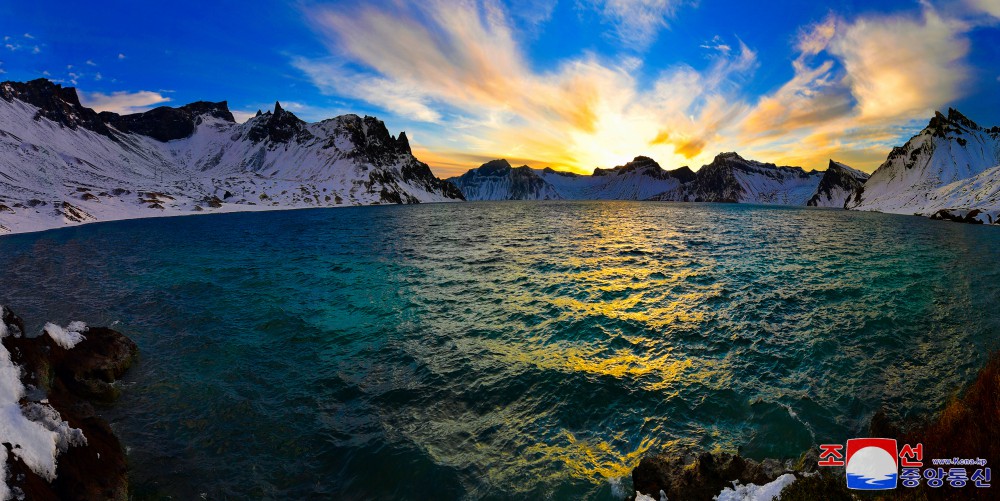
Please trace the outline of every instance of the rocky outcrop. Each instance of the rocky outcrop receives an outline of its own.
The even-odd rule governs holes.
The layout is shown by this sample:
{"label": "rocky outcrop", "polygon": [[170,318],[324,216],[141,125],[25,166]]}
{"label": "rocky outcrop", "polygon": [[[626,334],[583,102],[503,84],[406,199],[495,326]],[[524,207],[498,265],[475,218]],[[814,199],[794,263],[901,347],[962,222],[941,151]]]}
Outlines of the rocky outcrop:
{"label": "rocky outcrop", "polygon": [[110,402],[117,398],[120,391],[113,383],[125,373],[137,356],[137,348],[134,342],[117,331],[105,328],[90,328],[81,333],[83,338],[67,349],[49,334],[32,337],[26,337],[23,321],[7,308],[3,309],[3,322],[6,334],[2,339],[3,346],[10,355],[11,362],[20,368],[21,382],[28,391],[19,403],[23,415],[30,420],[47,423],[48,428],[57,425],[82,434],[82,438],[68,445],[58,454],[54,479],[48,479],[31,468],[7,445],[7,485],[13,492],[31,500],[67,499],[80,500],[128,500],[127,464],[122,446],[107,422],[98,415],[92,405],[93,401]]}
{"label": "rocky outcrop", "polygon": [[824,173],[816,192],[807,203],[808,206],[845,208],[846,203],[860,191],[867,180],[870,176],[831,159],[828,168]]}
{"label": "rocky outcrop", "polygon": [[18,82],[8,81],[0,84],[0,98],[8,102],[18,100],[39,108],[34,117],[36,121],[43,117],[73,130],[81,127],[109,137],[113,137],[112,133],[99,115],[93,110],[82,105],[75,89],[69,87],[65,88],[46,79],[38,79],[27,82]]}
{"label": "rocky outcrop", "polygon": [[273,112],[269,111],[257,118],[247,133],[247,137],[256,144],[268,140],[275,143],[287,143],[293,139],[298,143],[302,143],[314,137],[306,128],[306,123],[291,112],[284,110],[277,101]]}
{"label": "rocky outcrop", "polygon": [[762,485],[773,481],[783,474],[790,473],[801,475],[805,470],[796,471],[773,459],[768,459],[758,462],[741,457],[737,454],[721,453],[703,453],[696,456],[671,456],[661,455],[644,458],[632,473],[633,487],[637,491],[657,499],[661,497],[661,491],[670,501],[710,501],[727,487],[732,487],[734,481],[744,484]]}
{"label": "rocky outcrop", "polygon": [[215,103],[200,101],[176,108],[166,107],[159,107],[146,112],[121,116],[110,112],[103,112],[98,115],[101,119],[121,132],[141,134],[163,142],[190,137],[195,131],[200,116],[205,115],[224,120],[231,123],[236,122],[225,101]]}

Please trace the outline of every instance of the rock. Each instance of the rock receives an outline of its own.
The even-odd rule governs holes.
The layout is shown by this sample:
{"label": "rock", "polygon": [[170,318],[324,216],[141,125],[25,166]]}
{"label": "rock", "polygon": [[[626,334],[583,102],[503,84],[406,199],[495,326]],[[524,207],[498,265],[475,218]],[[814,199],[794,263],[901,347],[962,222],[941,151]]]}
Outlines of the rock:
{"label": "rock", "polygon": [[[97,327],[90,328],[83,333],[85,338],[70,349],[64,349],[49,336],[25,337],[23,320],[3,307],[3,321],[9,335],[2,339],[3,346],[11,353],[11,361],[20,366],[22,384],[42,390],[48,403],[70,427],[80,429],[86,439],[85,445],[72,445],[57,458],[56,479],[50,483],[32,471],[13,455],[8,455],[8,484],[24,493],[25,499],[120,500],[128,500],[127,464],[122,445],[106,421],[96,414],[90,400],[112,402],[121,392],[112,383],[125,373],[137,357],[138,348],[131,339],[112,329]],[[35,405],[26,397],[21,405]]]}
{"label": "rock", "polygon": [[761,485],[772,481],[781,475],[790,472],[780,462],[770,459],[759,462],[743,458],[737,454],[721,453],[703,453],[696,456],[674,456],[660,455],[644,458],[632,472],[633,486],[636,491],[646,493],[657,493],[662,490],[671,501],[699,500],[711,500],[727,487],[732,487],[734,480],[744,484],[751,483]]}

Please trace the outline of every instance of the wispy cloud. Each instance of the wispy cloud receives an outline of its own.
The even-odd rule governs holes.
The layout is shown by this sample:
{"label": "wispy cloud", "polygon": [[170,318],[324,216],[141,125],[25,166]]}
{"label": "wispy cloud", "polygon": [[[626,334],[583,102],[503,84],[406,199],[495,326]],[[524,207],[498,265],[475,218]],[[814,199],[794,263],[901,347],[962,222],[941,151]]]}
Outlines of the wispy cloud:
{"label": "wispy cloud", "polygon": [[117,59],[119,60],[123,60],[126,59],[126,55],[124,53],[120,53],[117,55]]}
{"label": "wispy cloud", "polygon": [[121,114],[139,113],[151,109],[154,105],[169,102],[170,98],[164,96],[157,92],[148,91],[128,92],[122,91],[109,94],[97,92],[90,93],[79,91],[79,95],[82,104],[98,111],[109,111]]}
{"label": "wispy cloud", "polygon": [[679,0],[583,0],[584,4],[598,11],[612,30],[611,34],[623,45],[632,49],[643,50],[654,42],[660,30],[667,27],[669,22],[675,15],[678,8],[686,2]]}

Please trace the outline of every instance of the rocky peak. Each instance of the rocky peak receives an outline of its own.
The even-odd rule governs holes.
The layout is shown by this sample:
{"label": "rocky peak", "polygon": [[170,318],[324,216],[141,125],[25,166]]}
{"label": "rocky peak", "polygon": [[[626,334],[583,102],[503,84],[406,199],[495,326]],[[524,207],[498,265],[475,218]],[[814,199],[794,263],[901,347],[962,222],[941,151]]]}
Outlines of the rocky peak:
{"label": "rocky peak", "polygon": [[738,161],[743,162],[747,161],[736,152],[722,152],[717,155],[713,161],[713,163],[720,163],[730,161]]}
{"label": "rocky peak", "polygon": [[405,131],[401,131],[396,141],[397,148],[400,152],[408,154],[412,154],[412,152]]}
{"label": "rocky peak", "polygon": [[146,112],[121,116],[110,112],[102,112],[99,116],[103,121],[121,132],[141,134],[163,142],[190,137],[194,132],[200,120],[201,116],[205,115],[220,119],[230,123],[235,123],[235,119],[229,109],[226,101],[216,102],[199,101],[177,108],[164,106],[155,108]]}
{"label": "rocky peak", "polygon": [[313,137],[306,129],[306,123],[291,112],[284,110],[276,100],[274,111],[261,114],[255,118],[248,134],[248,138],[255,143],[267,140],[277,143],[287,143],[295,138],[298,143]]}
{"label": "rocky peak", "polygon": [[74,130],[82,127],[107,136],[113,137],[111,132],[95,111],[85,107],[80,103],[76,89],[71,87],[63,87],[44,78],[22,83],[10,81],[0,83],[0,97],[9,102],[16,99],[39,108],[34,118],[37,120],[43,117]]}
{"label": "rocky peak", "polygon": [[497,175],[507,175],[512,168],[509,162],[505,159],[496,159],[483,164],[483,165],[478,168],[478,172],[482,175],[494,176]]}
{"label": "rocky peak", "polygon": [[621,166],[617,166],[611,169],[607,169],[595,168],[593,176],[603,176],[611,174],[621,174],[640,171],[642,174],[651,176],[657,178],[664,178],[666,173],[654,159],[644,156],[636,156],[632,161]]}
{"label": "rocky peak", "polygon": [[207,115],[224,120],[231,123],[235,123],[235,119],[228,107],[228,101],[213,102],[203,101],[199,101],[179,107],[179,109],[194,116]]}
{"label": "rocky peak", "polygon": [[400,160],[400,156],[405,157],[411,157],[412,153],[405,133],[401,133],[398,139],[390,134],[384,122],[375,117],[368,116],[362,117],[352,114],[348,114],[336,118],[337,135],[346,135],[354,146],[354,156],[365,159],[366,161],[375,165],[387,165]]}
{"label": "rocky peak", "polygon": [[947,116],[940,112],[935,112],[935,116],[931,119],[924,131],[929,133],[935,137],[948,138],[950,133],[961,135],[964,133],[983,130],[980,126],[957,110],[949,108]]}
{"label": "rocky peak", "polygon": [[679,180],[683,184],[685,184],[694,181],[698,175],[694,171],[687,166],[682,167],[666,172],[672,177]]}

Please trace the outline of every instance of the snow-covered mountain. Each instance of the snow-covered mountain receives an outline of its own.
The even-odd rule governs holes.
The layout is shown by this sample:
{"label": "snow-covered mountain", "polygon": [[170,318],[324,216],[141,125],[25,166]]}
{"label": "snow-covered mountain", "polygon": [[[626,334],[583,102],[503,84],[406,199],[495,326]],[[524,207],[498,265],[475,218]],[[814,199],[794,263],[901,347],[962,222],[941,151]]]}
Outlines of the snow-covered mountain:
{"label": "snow-covered mountain", "polygon": [[505,160],[494,160],[449,180],[459,188],[468,200],[547,200],[558,199],[581,200],[644,200],[663,191],[677,188],[694,177],[694,173],[686,167],[666,172],[651,158],[639,156],[627,164],[610,169],[597,168],[591,176],[550,169],[532,169],[526,166],[514,168]]}
{"label": "snow-covered mountain", "polygon": [[99,114],[81,105],[75,90],[41,79],[25,83],[3,82],[0,89],[0,233],[39,230],[94,221],[183,214],[205,211],[216,212],[372,204],[458,201],[464,198],[456,187],[435,177],[427,166],[412,155],[405,132],[394,138],[377,118],[346,115],[316,123],[306,123],[276,104],[273,112],[260,113],[243,124],[236,124],[225,103],[200,102],[177,108],[162,107],[144,113],[122,116],[107,112]]}
{"label": "snow-covered mountain", "polygon": [[928,126],[901,147],[894,148],[886,161],[872,175],[857,195],[847,201],[847,208],[851,209],[941,217],[948,219],[971,220],[992,224],[1000,221],[1000,168],[1000,127],[983,128],[954,109],[950,109],[947,116],[937,113]]}
{"label": "snow-covered mountain", "polygon": [[672,190],[653,196],[652,200],[673,201],[751,203],[788,205],[804,205],[815,194],[824,173],[816,171],[806,171],[799,167],[777,166],[773,164],[744,159],[735,152],[717,154],[713,162],[700,168],[692,181]]}
{"label": "snow-covered mountain", "polygon": [[844,208],[847,199],[859,191],[870,175],[830,159],[829,165],[820,182],[816,192],[807,203],[808,206]]}
{"label": "snow-covered mountain", "polygon": [[476,169],[472,169],[460,176],[448,179],[452,183],[461,190],[466,199],[478,201],[491,200],[551,200],[563,198],[553,186],[540,177],[536,171],[527,166],[513,168],[506,159],[498,159],[486,163]]}

